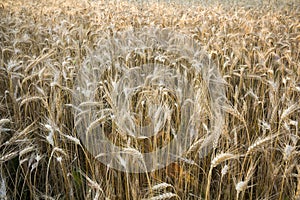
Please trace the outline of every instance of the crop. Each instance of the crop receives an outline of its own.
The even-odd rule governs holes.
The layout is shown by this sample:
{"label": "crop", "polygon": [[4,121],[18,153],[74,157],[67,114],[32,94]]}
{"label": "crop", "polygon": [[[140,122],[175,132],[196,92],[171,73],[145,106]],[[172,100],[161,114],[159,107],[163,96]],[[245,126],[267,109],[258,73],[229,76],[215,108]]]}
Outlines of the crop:
{"label": "crop", "polygon": [[[69,0],[65,1],[47,0],[36,1],[10,0],[0,0],[0,183],[0,198],[9,199],[209,199],[300,199],[299,127],[300,109],[300,5],[298,1],[254,1],[250,3],[242,1],[211,2],[203,1],[101,1]],[[156,166],[154,162],[148,162],[142,155],[166,146],[170,157],[175,151],[177,155],[170,163],[167,159],[162,159],[164,166],[149,171],[144,170]],[[107,152],[99,151],[103,146],[97,139],[99,133],[120,148],[129,159],[125,159],[111,149]],[[180,147],[167,145],[181,137],[185,140],[185,152],[180,152]],[[108,155],[114,158],[110,166],[102,160]],[[112,166],[120,166],[119,170]]]}

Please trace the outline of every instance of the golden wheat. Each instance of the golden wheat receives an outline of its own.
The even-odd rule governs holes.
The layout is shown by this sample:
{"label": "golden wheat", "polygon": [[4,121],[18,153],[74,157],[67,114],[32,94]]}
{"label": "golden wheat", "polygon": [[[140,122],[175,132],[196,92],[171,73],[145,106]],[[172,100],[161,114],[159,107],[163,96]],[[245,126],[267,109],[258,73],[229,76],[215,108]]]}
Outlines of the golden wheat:
{"label": "golden wheat", "polygon": [[[9,199],[200,199],[300,199],[299,168],[300,80],[300,5],[298,0],[244,1],[130,1],[80,0],[50,1],[0,0],[0,198]],[[165,164],[150,172],[134,173],[114,169],[115,164],[121,164],[128,169],[142,168],[147,169],[158,163],[148,163],[143,155],[164,147],[177,155],[167,155]],[[104,144],[95,139],[100,132],[123,151],[94,152],[85,145],[82,133],[91,137],[89,141],[96,148]],[[184,139],[185,152],[178,154],[180,148],[170,142]],[[108,155],[115,155],[115,159],[105,165],[100,160]],[[173,87],[184,78],[187,82]],[[120,154],[126,154],[131,159],[124,159]],[[175,158],[171,164],[167,160]],[[190,89],[181,90],[185,86]]]}

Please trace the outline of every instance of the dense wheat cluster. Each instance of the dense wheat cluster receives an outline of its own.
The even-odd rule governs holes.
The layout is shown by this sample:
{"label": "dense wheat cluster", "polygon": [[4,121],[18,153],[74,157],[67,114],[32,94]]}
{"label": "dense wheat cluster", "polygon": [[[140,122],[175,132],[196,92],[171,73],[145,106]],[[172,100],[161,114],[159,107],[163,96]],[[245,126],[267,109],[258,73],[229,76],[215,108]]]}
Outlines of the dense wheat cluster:
{"label": "dense wheat cluster", "polygon": [[[0,199],[7,199],[192,199],[300,199],[300,129],[300,1],[261,1],[250,4],[243,2],[212,3],[192,1],[186,3],[153,1],[86,1],[82,0],[46,1],[0,0]],[[154,170],[132,173],[129,168],[141,167],[148,168],[142,153],[150,152],[182,137],[186,140],[186,150],[172,162]],[[95,138],[100,132],[122,149],[123,153],[134,156],[132,162],[116,158],[113,162],[122,165],[121,171],[97,159],[108,152],[93,152],[101,147]],[[85,140],[83,133],[94,136]],[[89,149],[86,141],[95,148]]]}

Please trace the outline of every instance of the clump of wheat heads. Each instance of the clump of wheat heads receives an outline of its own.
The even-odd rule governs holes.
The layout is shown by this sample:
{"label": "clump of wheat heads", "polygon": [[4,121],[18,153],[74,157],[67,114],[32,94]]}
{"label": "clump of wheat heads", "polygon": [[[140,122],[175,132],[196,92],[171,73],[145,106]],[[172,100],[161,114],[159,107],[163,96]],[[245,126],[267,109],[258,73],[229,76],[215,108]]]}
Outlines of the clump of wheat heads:
{"label": "clump of wheat heads", "polygon": [[[203,49],[192,39],[185,35],[177,33],[172,29],[156,27],[120,32],[116,32],[111,35],[107,35],[98,46],[98,49],[88,56],[77,77],[76,94],[74,100],[78,105],[77,130],[83,134],[82,139],[90,152],[100,159],[104,157],[111,160],[105,164],[115,168],[112,162],[120,163],[122,171],[131,171],[130,167],[140,164],[144,172],[152,168],[159,169],[181,157],[184,152],[182,148],[190,148],[196,140],[204,139],[202,145],[198,147],[198,152],[204,151],[202,157],[215,145],[219,137],[223,124],[220,106],[224,97],[223,83],[218,71]],[[132,166],[133,161],[122,159],[118,154],[118,148],[103,149],[105,138],[109,138],[110,142],[119,147],[134,149],[140,153],[130,155],[137,162]],[[153,158],[149,161],[150,156],[160,156],[152,154],[153,151],[166,146],[174,140],[183,140],[187,141],[183,144],[178,142],[168,147],[169,149],[162,155],[170,156],[169,160],[164,157],[157,161]],[[200,128],[203,123],[207,124],[210,120],[209,132],[203,132]],[[134,155],[139,155],[137,161]],[[140,156],[143,152],[144,158]]]}
{"label": "clump of wheat heads", "polygon": [[[201,199],[207,189],[208,177],[211,181],[207,195],[211,198],[228,199],[240,198],[249,199],[273,199],[299,197],[298,159],[299,151],[299,101],[300,95],[299,38],[299,4],[296,0],[286,1],[253,1],[252,3],[241,1],[235,3],[214,1],[214,6],[189,1],[189,3],[150,1],[137,3],[132,1],[89,1],[69,0],[64,2],[51,0],[45,1],[0,0],[0,146],[1,198],[16,199],[65,198],[69,199],[100,198],[120,199],[165,198]],[[110,34],[121,33],[155,25],[160,28],[170,28],[191,37],[204,48],[219,69],[226,82],[228,104],[224,106],[225,122],[214,155],[221,155],[225,152],[234,155],[241,155],[238,159],[227,160],[212,168],[210,157],[200,158],[213,138],[204,139],[199,136],[191,139],[191,145],[186,154],[179,158],[176,163],[165,168],[146,174],[133,174],[118,172],[109,169],[96,162],[81,145],[74,122],[73,110],[82,111],[95,107],[104,111],[98,113],[98,119],[89,125],[91,132],[103,122],[101,116],[106,120],[104,124],[105,131],[116,130],[110,139],[117,138],[121,147],[128,147],[123,153],[132,152],[138,167],[144,167],[139,153],[148,152],[157,147],[161,148],[176,136],[167,130],[177,129],[182,110],[173,91],[160,89],[137,88],[132,103],[127,105],[136,113],[133,123],[125,122],[134,126],[149,124],[149,118],[141,118],[149,108],[141,109],[150,102],[166,102],[160,109],[166,112],[156,118],[167,122],[164,131],[159,133],[155,143],[151,143],[142,135],[135,141],[121,130],[117,130],[114,122],[116,115],[111,115],[110,105],[113,101],[107,96],[103,102],[99,98],[111,93],[113,84],[127,69],[122,72],[111,70],[98,85],[97,102],[84,102],[79,106],[73,104],[73,90],[77,72],[91,54],[102,44],[109,41]],[[211,112],[208,100],[200,96],[208,97],[207,87],[201,87],[203,94],[199,94],[199,113],[204,113],[200,118],[199,132],[210,135],[212,125],[209,119]],[[123,63],[131,68],[144,63],[152,52],[138,48],[106,64]],[[154,60],[163,68],[169,64],[169,55],[163,55]],[[195,79],[196,87],[208,84],[204,77]],[[176,61],[182,70],[190,60],[185,58]],[[117,45],[113,47],[112,42],[104,52],[119,52]],[[105,77],[116,78],[105,82]],[[141,48],[144,44],[133,43]],[[209,83],[209,88],[213,88],[213,83]],[[157,94],[161,94],[161,98],[156,99]],[[136,36],[129,36],[132,40]]]}

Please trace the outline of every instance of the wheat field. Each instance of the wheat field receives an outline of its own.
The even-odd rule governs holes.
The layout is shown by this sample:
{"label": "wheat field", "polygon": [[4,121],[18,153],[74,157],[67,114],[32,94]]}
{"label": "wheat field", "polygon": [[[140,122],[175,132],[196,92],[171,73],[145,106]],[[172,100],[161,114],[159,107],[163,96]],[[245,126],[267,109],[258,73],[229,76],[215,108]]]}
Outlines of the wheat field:
{"label": "wheat field", "polygon": [[[148,1],[28,0],[0,0],[0,199],[147,199],[151,200],[176,199],[300,199],[300,99],[300,1],[223,1]],[[98,138],[102,135],[117,146],[110,149]],[[115,148],[127,155],[127,160],[115,152]],[[147,155],[160,158],[152,162],[147,161]],[[167,149],[160,155],[153,153],[157,149]],[[185,144],[178,145],[181,138]]]}

